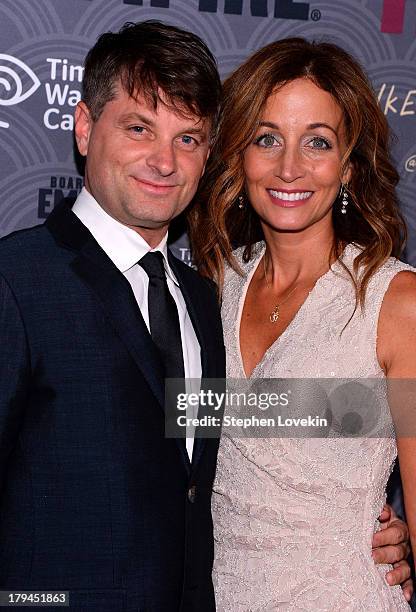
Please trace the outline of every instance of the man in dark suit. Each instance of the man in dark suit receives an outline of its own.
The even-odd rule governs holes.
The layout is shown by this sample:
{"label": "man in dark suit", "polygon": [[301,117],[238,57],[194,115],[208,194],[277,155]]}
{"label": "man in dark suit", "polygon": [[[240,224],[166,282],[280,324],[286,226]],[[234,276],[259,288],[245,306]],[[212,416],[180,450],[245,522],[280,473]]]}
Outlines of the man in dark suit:
{"label": "man in dark suit", "polygon": [[220,97],[220,82],[213,56],[197,36],[156,22],[126,25],[119,33],[102,35],[86,59],[83,100],[76,110],[76,139],[80,153],[86,157],[85,187],[72,209],[67,201],[56,207],[44,225],[12,234],[0,242],[0,437],[1,468],[0,531],[0,589],[70,591],[70,610],[93,612],[215,610],[211,577],[213,545],[210,503],[218,440],[165,439],[164,377],[224,377],[224,349],[216,294],[211,284],[170,254],[166,246],[168,224],[191,202],[204,169],[216,121]]}
{"label": "man in dark suit", "polygon": [[[213,543],[210,504],[218,441],[198,438],[183,440],[165,438],[164,378],[195,379],[224,377],[224,349],[215,291],[209,283],[171,256],[166,247],[168,225],[192,200],[207,159],[219,108],[220,84],[213,56],[197,36],[157,22],[127,25],[117,34],[104,34],[86,57],[84,96],[76,111],[76,139],[80,153],[86,157],[85,187],[73,207],[65,201],[54,210],[44,225],[15,233],[0,242],[0,590],[69,591],[70,609],[79,612],[213,612],[215,607],[211,578]],[[406,527],[397,523],[384,531],[375,545],[393,544],[407,537]],[[407,544],[376,550],[380,560],[403,557]],[[409,567],[396,569],[395,582],[405,579]]]}

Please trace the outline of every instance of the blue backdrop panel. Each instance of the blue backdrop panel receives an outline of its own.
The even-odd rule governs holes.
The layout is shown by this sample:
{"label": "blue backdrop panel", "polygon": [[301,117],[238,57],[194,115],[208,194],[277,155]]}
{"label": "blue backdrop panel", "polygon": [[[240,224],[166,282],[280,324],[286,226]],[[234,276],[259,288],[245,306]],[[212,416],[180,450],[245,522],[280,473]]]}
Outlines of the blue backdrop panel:
{"label": "blue backdrop panel", "polygon": [[[251,52],[271,41],[293,35],[336,42],[355,55],[369,72],[382,108],[395,132],[394,157],[401,176],[399,194],[410,232],[406,258],[416,266],[416,70],[416,2],[403,0],[337,0],[304,2],[288,0],[38,0],[0,0],[0,235],[38,223],[44,219],[63,195],[76,195],[83,183],[77,172],[73,154],[73,110],[80,97],[83,58],[101,32],[118,29],[124,22],[156,18],[195,32],[204,39],[217,57],[221,74],[225,76]],[[183,260],[189,259],[185,238],[180,238],[176,251]]]}

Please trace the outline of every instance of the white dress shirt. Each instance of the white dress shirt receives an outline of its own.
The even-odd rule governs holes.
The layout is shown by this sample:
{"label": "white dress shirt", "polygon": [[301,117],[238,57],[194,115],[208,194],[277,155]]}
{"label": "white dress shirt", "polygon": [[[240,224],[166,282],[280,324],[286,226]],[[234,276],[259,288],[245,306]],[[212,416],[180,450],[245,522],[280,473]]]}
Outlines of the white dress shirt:
{"label": "white dress shirt", "polygon": [[[129,282],[146,325],[149,330],[148,295],[149,276],[137,262],[149,251],[160,251],[163,256],[168,288],[176,304],[179,318],[185,375],[185,379],[200,379],[202,374],[200,350],[200,346],[181,291],[178,282],[169,265],[167,255],[167,232],[158,246],[152,249],[139,233],[117,221],[107,213],[84,187],[80,193],[72,209],[74,213],[87,228],[107,255]],[[187,435],[186,444],[189,457],[192,458],[193,442],[193,435]]]}

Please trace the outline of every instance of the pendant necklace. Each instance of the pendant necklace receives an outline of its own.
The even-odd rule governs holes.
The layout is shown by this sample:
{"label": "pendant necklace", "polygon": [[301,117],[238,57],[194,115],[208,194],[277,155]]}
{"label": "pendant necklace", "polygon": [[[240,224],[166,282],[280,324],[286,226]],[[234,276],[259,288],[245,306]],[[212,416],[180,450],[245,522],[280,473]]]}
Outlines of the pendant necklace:
{"label": "pendant necklace", "polygon": [[[297,288],[299,284],[295,284],[293,288],[289,293],[284,300],[275,305],[274,309],[272,311],[269,316],[270,322],[275,323],[278,321],[280,314],[280,307],[286,303]],[[268,280],[266,272],[266,267],[265,256],[263,256],[264,277],[268,288],[272,288]]]}

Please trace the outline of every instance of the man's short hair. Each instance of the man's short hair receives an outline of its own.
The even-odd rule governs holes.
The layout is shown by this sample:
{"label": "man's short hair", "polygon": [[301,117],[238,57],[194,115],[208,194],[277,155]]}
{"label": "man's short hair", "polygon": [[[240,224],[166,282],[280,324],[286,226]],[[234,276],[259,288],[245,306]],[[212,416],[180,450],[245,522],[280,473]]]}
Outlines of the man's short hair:
{"label": "man's short hair", "polygon": [[119,83],[132,98],[140,95],[156,109],[159,102],[163,101],[185,115],[187,113],[211,120],[213,128],[217,122],[221,92],[221,84],[215,59],[203,41],[196,35],[176,27],[153,20],[137,23],[127,23],[116,33],[109,32],[101,35],[86,57],[83,84],[83,97],[94,121],[98,119],[106,103],[116,96],[116,88]]}

